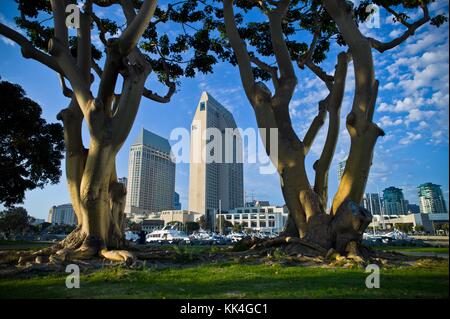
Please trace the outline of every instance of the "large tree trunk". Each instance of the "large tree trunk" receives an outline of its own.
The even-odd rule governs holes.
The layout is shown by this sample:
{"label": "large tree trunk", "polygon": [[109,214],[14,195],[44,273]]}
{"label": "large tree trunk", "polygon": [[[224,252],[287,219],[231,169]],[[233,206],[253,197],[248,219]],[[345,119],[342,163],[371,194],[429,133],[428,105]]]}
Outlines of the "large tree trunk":
{"label": "large tree trunk", "polygon": [[[278,128],[278,157],[273,156],[271,146],[266,144],[266,152],[279,172],[284,199],[289,210],[288,223],[285,228],[284,235],[293,235],[302,238],[297,242],[312,242],[326,250],[333,248],[342,254],[351,251],[356,254],[355,248],[362,239],[363,233],[371,221],[371,214],[359,205],[367,180],[375,142],[381,131],[372,121],[373,113],[376,97],[377,83],[374,79],[374,75],[370,44],[366,38],[362,37],[344,0],[323,0],[324,6],[337,25],[350,48],[349,53],[341,53],[338,57],[334,77],[328,76],[310,61],[306,61],[313,72],[325,82],[330,92],[327,98],[319,103],[319,113],[312,123],[303,140],[299,139],[292,126],[289,110],[289,104],[297,85],[297,81],[283,31],[283,20],[289,8],[290,0],[277,1],[274,9],[265,11],[269,19],[271,41],[278,68],[273,67],[250,55],[236,25],[233,8],[233,0],[225,0],[224,5],[224,15],[226,31],[238,63],[242,83],[246,94],[254,110],[259,128],[267,132]],[[328,196],[328,172],[334,153],[339,132],[339,112],[344,93],[347,70],[350,55],[354,57],[355,65],[356,90],[352,112],[347,119],[347,125],[351,138],[352,144],[345,172],[332,206],[330,215],[325,212]],[[305,158],[318,132],[323,124],[326,113],[330,114],[329,128],[322,155],[313,167],[317,172],[313,188],[309,182],[305,167]],[[274,95],[264,83],[256,81],[252,68],[252,62],[270,74],[275,91]]]}
{"label": "large tree trunk", "polygon": [[[57,116],[64,124],[66,151],[66,172],[68,187],[79,227],[75,229],[73,234],[69,235],[70,240],[63,241],[59,247],[60,251],[56,254],[69,258],[88,258],[98,255],[114,260],[125,261],[132,258],[131,254],[121,249],[125,248],[124,231],[124,212],[126,191],[125,186],[117,181],[115,158],[130,131],[138,109],[144,86],[145,80],[150,72],[150,68],[143,55],[135,49],[126,59],[127,71],[120,98],[111,98],[111,94],[105,94],[103,99],[98,98],[90,100],[85,112],[79,107],[78,101],[74,96],[69,106]],[[90,141],[89,150],[83,147],[81,131],[83,118],[87,122],[90,135]]]}
{"label": "large tree trunk", "polygon": [[[98,253],[102,254],[111,249],[122,249],[125,243],[123,231],[124,225],[124,212],[126,191],[125,186],[117,181],[115,162],[117,147],[113,146],[110,135],[104,133],[92,135],[89,149],[84,149],[81,138],[81,125],[83,118],[82,114],[75,99],[73,99],[68,108],[61,112],[58,117],[64,124],[66,150],[66,174],[69,191],[79,227],[74,230],[76,240],[71,240],[68,248],[63,245],[62,249],[70,248],[72,257],[80,258],[84,257],[88,258]],[[63,253],[69,253],[66,249]]]}

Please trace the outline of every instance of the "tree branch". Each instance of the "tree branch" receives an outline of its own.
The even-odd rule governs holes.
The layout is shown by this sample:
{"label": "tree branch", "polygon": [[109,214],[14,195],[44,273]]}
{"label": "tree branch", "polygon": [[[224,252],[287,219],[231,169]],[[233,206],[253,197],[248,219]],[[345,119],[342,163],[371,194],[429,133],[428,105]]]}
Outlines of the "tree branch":
{"label": "tree branch", "polygon": [[90,75],[92,55],[91,38],[91,22],[92,8],[92,4],[91,0],[87,0],[84,7],[84,12],[80,14],[80,28],[77,30],[78,34],[78,43],[77,64],[79,68],[84,76],[84,81],[90,82]]}
{"label": "tree branch", "polygon": [[285,81],[291,85],[295,87],[296,83],[296,78],[289,51],[287,47],[282,28],[282,21],[290,4],[290,0],[280,0],[276,9],[269,13],[269,22],[272,44],[274,52],[280,72],[280,80]]}
{"label": "tree branch", "polygon": [[128,57],[131,61],[127,65],[128,71],[123,83],[122,93],[115,107],[117,110],[114,114],[112,121],[113,143],[118,149],[123,143],[128,135],[133,123],[138,110],[141,99],[144,91],[144,87],[147,77],[151,70],[149,63],[136,47],[129,55]]}
{"label": "tree branch", "polygon": [[20,46],[23,57],[28,59],[30,58],[35,60],[45,65],[51,69],[58,73],[63,73],[57,62],[53,57],[35,48],[33,44],[25,37],[18,32],[1,23],[0,24],[0,34],[13,41]]}
{"label": "tree branch", "polygon": [[319,110],[318,114],[313,120],[305,136],[303,141],[304,151],[305,156],[307,155],[313,143],[313,142],[324,123],[326,118],[326,113],[327,103],[328,97],[323,100],[319,102]]}
{"label": "tree branch", "polygon": [[64,96],[70,98],[72,97],[73,93],[73,91],[67,87],[64,76],[60,73],[58,73],[63,93]]}
{"label": "tree branch", "polygon": [[60,42],[63,47],[68,47],[68,29],[66,25],[65,8],[65,1],[57,0],[50,0],[51,5],[53,13],[54,21],[54,37]]}
{"label": "tree branch", "polygon": [[91,63],[92,67],[97,75],[101,78],[102,77],[103,71],[99,65],[97,64],[95,60],[92,60]]}
{"label": "tree branch", "polygon": [[250,57],[247,50],[245,42],[241,38],[237,29],[235,20],[234,15],[233,4],[233,0],[223,0],[223,6],[224,16],[226,31],[228,37],[232,48],[235,55],[237,59],[242,83],[247,96],[252,102],[254,98],[255,80],[252,69]]}
{"label": "tree branch", "polygon": [[119,0],[93,0],[93,3],[97,5],[97,6],[104,7],[108,7],[114,4],[120,3],[119,2]]}
{"label": "tree branch", "polygon": [[349,55],[346,53],[340,53],[338,56],[338,62],[335,69],[334,80],[330,94],[328,97],[327,106],[330,115],[327,136],[322,153],[318,161],[313,165],[316,172],[314,186],[314,190],[319,196],[325,208],[328,200],[328,174],[335,151],[338,139],[340,126],[340,111],[342,104],[345,88],[345,84],[349,60]]}
{"label": "tree branch", "polygon": [[153,16],[157,4],[157,0],[144,0],[144,1],[138,13],[128,25],[124,32],[121,35],[119,39],[119,45],[120,53],[124,56],[128,55],[131,51],[137,44],[142,35],[148,26],[150,21]]}
{"label": "tree branch", "polygon": [[271,76],[272,81],[275,88],[276,89],[278,89],[279,86],[278,69],[279,68],[273,67],[262,61],[256,57],[255,56],[251,56],[249,60],[263,70],[269,73]]}
{"label": "tree branch", "polygon": [[49,41],[49,52],[56,60],[59,66],[68,80],[70,81],[71,85],[78,103],[83,111],[83,113],[86,113],[89,103],[93,98],[90,88],[89,81],[86,81],[80,69],[78,68],[67,47],[62,46],[58,39],[54,38]]}
{"label": "tree branch", "polygon": [[96,24],[99,31],[99,36],[100,40],[106,48],[108,46],[108,42],[105,35],[106,35],[107,32],[102,23],[99,17],[93,13],[92,14],[92,18],[95,23]]}
{"label": "tree branch", "polygon": [[168,91],[164,96],[162,96],[146,88],[144,88],[143,92],[143,96],[151,100],[161,103],[169,103],[171,99],[171,98],[175,92],[175,85],[171,86],[169,86]]}
{"label": "tree branch", "polygon": [[306,61],[306,66],[318,77],[322,80],[331,92],[332,84],[334,81],[334,77],[330,75],[329,75],[321,68],[310,61],[308,61],[307,63]]}
{"label": "tree branch", "polygon": [[[410,24],[403,20],[403,18],[399,18],[401,23],[407,27],[407,30],[400,36],[394,39],[389,42],[382,42],[373,38],[368,38],[373,48],[382,53],[388,50],[392,49],[396,47],[405,41],[416,32],[416,30],[425,24],[430,21],[430,17],[428,8],[426,4],[421,3],[420,6],[423,12],[423,17],[415,22]],[[395,14],[388,10],[390,12],[396,16]],[[390,7],[384,7],[387,9]]]}
{"label": "tree branch", "polygon": [[162,96],[149,90],[144,87],[143,96],[154,101],[161,103],[166,103],[170,102],[171,98],[175,92],[176,90],[176,85],[174,82],[170,81],[170,74],[168,66],[166,62],[166,58],[163,55],[159,49],[157,45],[156,44],[156,49],[161,58],[165,73],[165,79],[164,84],[168,87],[168,91],[165,96]]}

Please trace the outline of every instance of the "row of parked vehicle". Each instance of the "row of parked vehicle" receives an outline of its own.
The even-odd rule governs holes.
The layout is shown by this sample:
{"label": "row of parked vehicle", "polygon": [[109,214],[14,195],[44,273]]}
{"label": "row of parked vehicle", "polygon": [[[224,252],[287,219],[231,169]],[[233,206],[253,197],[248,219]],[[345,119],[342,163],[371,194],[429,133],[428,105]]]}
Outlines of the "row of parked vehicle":
{"label": "row of parked vehicle", "polygon": [[[174,225],[168,225],[160,230],[156,230],[146,235],[145,242],[149,244],[172,244],[176,243],[180,244],[201,245],[226,245],[238,242],[245,237],[270,238],[276,236],[276,234],[261,232],[243,233],[245,232],[234,232],[227,235],[218,234],[218,233],[203,231],[197,231],[188,236],[184,232],[178,231]],[[135,242],[139,241],[139,235],[133,232],[129,231],[125,233],[127,240]]]}

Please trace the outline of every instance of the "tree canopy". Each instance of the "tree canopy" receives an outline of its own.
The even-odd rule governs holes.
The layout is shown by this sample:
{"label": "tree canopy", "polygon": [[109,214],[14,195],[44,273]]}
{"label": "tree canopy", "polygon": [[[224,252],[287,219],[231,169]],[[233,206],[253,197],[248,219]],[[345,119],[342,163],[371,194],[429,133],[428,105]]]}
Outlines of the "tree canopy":
{"label": "tree canopy", "polygon": [[0,180],[0,202],[8,206],[23,202],[25,195],[25,191],[34,189],[38,187],[42,188],[47,183],[57,183],[61,175],[61,160],[63,156],[64,145],[63,140],[63,130],[60,124],[47,123],[42,117],[42,109],[38,104],[26,96],[25,91],[18,85],[5,81],[0,81],[0,170],[2,178]]}
{"label": "tree canopy", "polygon": [[20,207],[16,207],[18,208],[13,208],[0,212],[0,232],[4,233],[8,237],[14,234],[18,234],[22,233],[30,227],[29,221],[29,217],[26,209]]}

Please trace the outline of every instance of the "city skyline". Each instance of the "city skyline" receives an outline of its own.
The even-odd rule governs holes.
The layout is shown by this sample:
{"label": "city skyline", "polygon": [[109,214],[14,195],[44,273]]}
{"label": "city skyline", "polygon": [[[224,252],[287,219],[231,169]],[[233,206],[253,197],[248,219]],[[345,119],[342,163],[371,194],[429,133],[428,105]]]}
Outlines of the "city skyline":
{"label": "city skyline", "polygon": [[[442,185],[447,207],[449,199],[448,166],[441,163],[448,163],[448,28],[443,28],[438,31],[429,26],[425,26],[389,56],[380,57],[377,53],[374,57],[381,86],[374,119],[387,133],[376,145],[373,163],[365,193],[375,193],[393,184],[404,190],[405,199],[418,205],[417,186],[427,182]],[[170,103],[162,105],[143,100],[134,125],[117,158],[118,176],[127,176],[128,150],[136,135],[143,126],[162,136],[169,136],[172,129],[176,127],[189,128],[196,103],[202,91],[207,90],[232,112],[239,127],[257,127],[253,111],[240,84],[238,68],[223,64],[216,66],[213,74],[201,75],[194,79],[184,79]],[[56,115],[68,101],[59,91],[59,80],[51,71],[36,62],[22,58],[19,47],[1,37],[0,44],[2,79],[22,85],[28,96],[39,103],[43,109],[43,117],[49,122],[57,122]],[[316,101],[324,96],[326,89],[309,71],[300,71],[299,87],[305,88],[295,93],[291,106],[291,112],[295,130],[300,136],[304,135],[310,119],[316,115]],[[42,189],[27,192],[23,206],[34,216],[44,219],[51,206],[70,202],[64,170],[58,185],[47,185]],[[258,164],[244,164],[245,191],[254,192],[256,197],[266,199],[278,205],[283,204],[278,175],[259,175]],[[343,131],[330,172],[330,196],[337,190],[337,163],[345,158],[349,146],[347,133]],[[177,167],[176,178],[177,182],[176,191],[180,194],[182,206],[187,208],[189,165],[180,163]],[[369,31],[382,38],[390,33],[398,32],[401,27],[393,25],[384,12],[381,18],[384,25],[383,34],[377,28]],[[13,17],[17,15],[16,4],[5,2],[0,19],[6,23],[13,25]],[[345,124],[345,117],[350,109],[353,90],[350,86],[345,95],[341,115],[341,122]],[[322,130],[311,153],[316,156],[321,150],[326,130]],[[430,12],[448,11],[448,3],[436,2],[431,5]],[[324,68],[329,72],[335,65],[333,58],[324,62]],[[313,176],[312,165],[317,158],[312,157],[307,161],[308,173]],[[353,68],[350,64],[349,77],[353,76]],[[39,81],[34,77],[28,74],[39,74]],[[93,90],[98,89],[98,83],[93,83]],[[85,146],[89,141],[84,133]],[[433,52],[427,52],[428,47],[433,47]],[[354,82],[350,79],[346,82],[350,85]],[[333,52],[341,48],[332,47]]]}

